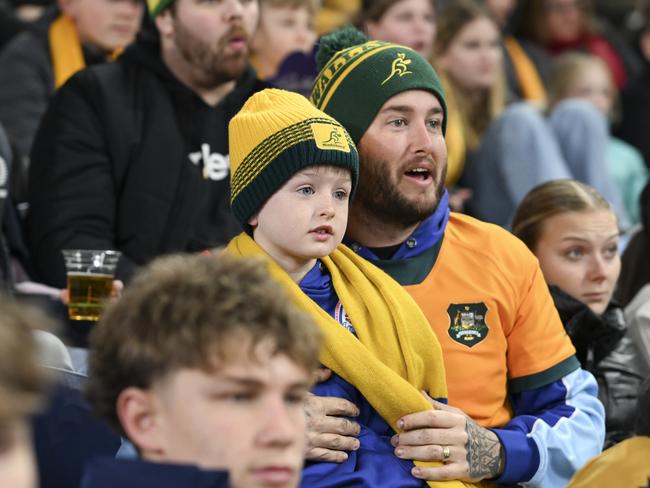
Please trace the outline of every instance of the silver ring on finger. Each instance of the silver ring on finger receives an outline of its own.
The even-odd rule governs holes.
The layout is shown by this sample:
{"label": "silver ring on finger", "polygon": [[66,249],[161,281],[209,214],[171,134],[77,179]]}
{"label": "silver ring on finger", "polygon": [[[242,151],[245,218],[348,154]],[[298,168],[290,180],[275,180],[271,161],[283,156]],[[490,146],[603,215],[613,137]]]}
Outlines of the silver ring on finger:
{"label": "silver ring on finger", "polygon": [[447,461],[450,457],[450,450],[449,446],[440,446],[442,447],[442,451],[443,461]]}

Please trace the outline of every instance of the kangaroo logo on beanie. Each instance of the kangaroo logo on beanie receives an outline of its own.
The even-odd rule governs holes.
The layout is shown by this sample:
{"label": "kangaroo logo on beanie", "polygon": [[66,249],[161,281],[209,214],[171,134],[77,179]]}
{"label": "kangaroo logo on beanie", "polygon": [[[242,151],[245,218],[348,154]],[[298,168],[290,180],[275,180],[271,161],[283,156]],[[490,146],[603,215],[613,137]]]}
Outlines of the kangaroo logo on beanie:
{"label": "kangaroo logo on beanie", "polygon": [[413,72],[408,70],[408,66],[412,61],[406,57],[406,55],[403,51],[396,54],[396,59],[392,61],[391,68],[391,72],[389,76],[381,83],[382,86],[393,78],[393,76],[397,75],[400,77],[405,76],[403,75],[413,74]]}

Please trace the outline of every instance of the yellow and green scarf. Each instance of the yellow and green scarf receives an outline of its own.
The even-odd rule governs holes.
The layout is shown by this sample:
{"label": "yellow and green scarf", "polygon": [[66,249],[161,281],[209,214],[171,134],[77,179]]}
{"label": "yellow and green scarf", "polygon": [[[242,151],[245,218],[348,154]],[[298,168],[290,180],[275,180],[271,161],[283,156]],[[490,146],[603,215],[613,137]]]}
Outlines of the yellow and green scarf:
{"label": "yellow and green scarf", "polygon": [[[441,347],[428,322],[415,302],[399,284],[382,271],[343,245],[321,260],[331,275],[333,286],[357,333],[357,338],[343,327],[316,303],[308,297],[283,269],[249,236],[243,233],[230,242],[226,250],[233,255],[241,257],[260,256],[267,261],[271,275],[284,286],[295,303],[314,317],[325,338],[320,360],[322,364],[356,387],[382,417],[398,433],[397,422],[402,416],[433,408],[419,390],[425,390],[434,398],[448,397]],[[431,487],[474,486],[458,481],[428,482]],[[418,466],[440,466],[440,463],[415,461]]]}

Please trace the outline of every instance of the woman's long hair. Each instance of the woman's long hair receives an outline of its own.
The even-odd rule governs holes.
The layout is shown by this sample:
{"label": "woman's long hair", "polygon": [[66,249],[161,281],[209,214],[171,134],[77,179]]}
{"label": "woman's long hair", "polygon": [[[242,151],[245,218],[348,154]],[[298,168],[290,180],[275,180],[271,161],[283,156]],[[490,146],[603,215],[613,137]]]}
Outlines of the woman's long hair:
{"label": "woman's long hair", "polygon": [[[505,74],[501,75],[488,91],[478,96],[468,94],[465,89],[436,63],[434,58],[434,65],[442,75],[446,88],[452,92],[450,96],[455,106],[456,115],[461,119],[467,148],[471,151],[477,148],[484,132],[492,121],[503,111],[505,104]],[[438,29],[433,58],[443,56],[462,29],[467,25],[478,19],[485,18],[494,22],[488,11],[480,4],[472,0],[455,0],[446,5],[439,13],[437,19]]]}

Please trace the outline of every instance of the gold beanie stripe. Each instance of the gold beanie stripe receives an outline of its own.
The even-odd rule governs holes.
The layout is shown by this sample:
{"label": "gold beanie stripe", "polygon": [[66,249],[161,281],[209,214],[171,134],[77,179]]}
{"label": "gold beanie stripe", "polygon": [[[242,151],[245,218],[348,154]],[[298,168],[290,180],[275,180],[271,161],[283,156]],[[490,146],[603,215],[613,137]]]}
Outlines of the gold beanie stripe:
{"label": "gold beanie stripe", "polygon": [[[234,172],[231,182],[231,202],[237,197],[244,187],[248,185],[255,178],[280,154],[290,147],[301,142],[315,138],[311,129],[311,124],[316,123],[324,123],[339,127],[332,119],[318,118],[312,118],[300,122],[286,128],[281,131],[270,136],[257,146],[244,159]],[[350,138],[347,143],[352,144]]]}
{"label": "gold beanie stripe", "polygon": [[[317,100],[312,98],[312,100],[317,107],[322,110],[325,110],[331,98],[336,90],[349,74],[361,63],[367,59],[385,50],[395,48],[396,44],[386,44],[382,42],[382,44],[377,46],[373,46],[373,49],[357,58],[348,66],[348,62],[342,65],[347,67],[341,73],[339,67],[340,76],[335,72],[333,77],[327,81],[327,83]],[[405,50],[413,51],[410,48],[404,47]],[[328,68],[326,67],[324,71]]]}

